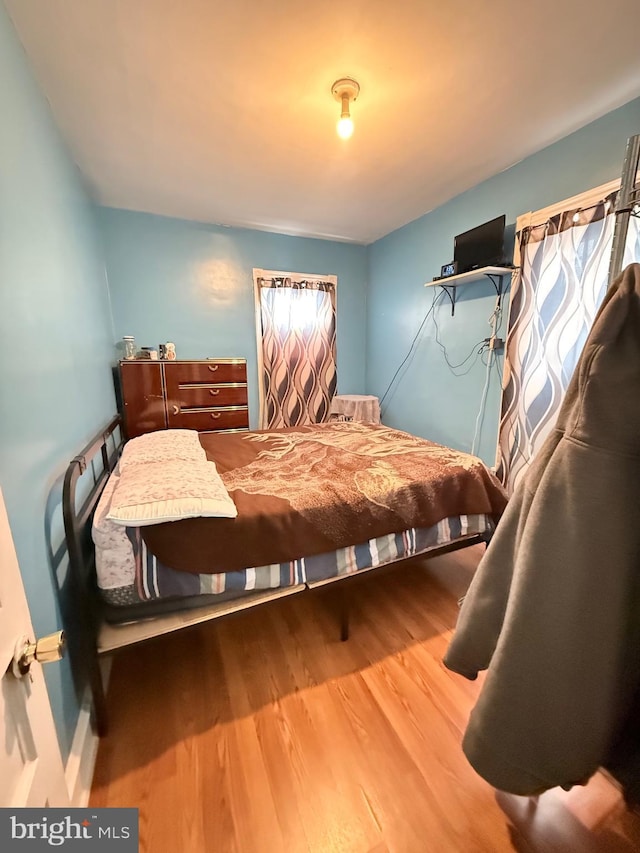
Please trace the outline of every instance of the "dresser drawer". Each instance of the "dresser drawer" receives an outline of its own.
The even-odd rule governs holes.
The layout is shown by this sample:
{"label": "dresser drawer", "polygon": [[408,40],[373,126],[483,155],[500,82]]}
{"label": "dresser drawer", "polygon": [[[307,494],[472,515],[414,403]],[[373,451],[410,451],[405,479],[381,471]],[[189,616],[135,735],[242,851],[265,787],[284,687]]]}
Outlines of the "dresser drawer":
{"label": "dresser drawer", "polygon": [[165,379],[167,386],[167,390],[170,394],[174,393],[178,386],[194,384],[246,383],[246,361],[242,360],[216,361],[204,362],[164,362]]}
{"label": "dresser drawer", "polygon": [[125,361],[120,364],[120,388],[127,438],[132,438],[148,432],[166,428],[166,416],[160,363],[151,361]]}
{"label": "dresser drawer", "polygon": [[181,408],[232,406],[246,406],[248,401],[246,384],[240,383],[229,383],[216,385],[195,384],[191,385],[181,385],[176,389],[167,389],[167,403],[170,410],[177,406]]}
{"label": "dresser drawer", "polygon": [[168,414],[168,428],[192,429],[199,431],[211,431],[231,429],[248,429],[248,406],[235,406],[233,407],[217,407],[190,409],[181,409],[177,414],[171,407]]}
{"label": "dresser drawer", "polygon": [[183,428],[201,431],[243,430],[249,427],[247,376],[246,360],[242,358],[221,358],[216,359],[185,361],[170,361],[140,360],[122,361],[117,376],[118,396],[126,422],[128,438],[154,430],[170,428]]}

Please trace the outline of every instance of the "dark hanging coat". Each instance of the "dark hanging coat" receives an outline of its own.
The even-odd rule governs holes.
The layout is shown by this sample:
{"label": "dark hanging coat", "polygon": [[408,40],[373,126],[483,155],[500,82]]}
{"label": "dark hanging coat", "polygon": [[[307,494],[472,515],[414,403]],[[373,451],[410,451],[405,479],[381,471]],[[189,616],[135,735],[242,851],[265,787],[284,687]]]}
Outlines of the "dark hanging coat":
{"label": "dark hanging coat", "polygon": [[566,394],[556,426],[513,495],[466,596],[445,661],[447,667],[473,680],[481,669],[489,671],[464,737],[463,750],[476,771],[497,788],[520,795],[534,794],[557,785],[584,783],[607,759],[620,735],[640,678],[640,265],[633,264],[614,282],[601,306]]}

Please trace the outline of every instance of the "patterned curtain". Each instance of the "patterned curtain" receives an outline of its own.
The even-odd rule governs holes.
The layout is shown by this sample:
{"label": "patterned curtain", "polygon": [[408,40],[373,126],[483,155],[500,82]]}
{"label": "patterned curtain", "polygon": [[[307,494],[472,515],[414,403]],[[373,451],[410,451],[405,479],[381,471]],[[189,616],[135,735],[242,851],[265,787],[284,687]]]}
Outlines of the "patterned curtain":
{"label": "patterned curtain", "polygon": [[324,422],[328,420],[331,400],[335,393],[337,384],[336,361],[336,291],[334,282],[311,280],[294,281],[290,278],[258,278],[257,282],[259,298],[259,315],[262,355],[262,385],[260,423],[262,429],[270,429]]}
{"label": "patterned curtain", "polygon": [[[615,194],[588,209],[570,210],[553,217],[543,224],[523,229],[520,235],[520,274],[514,282],[512,290],[504,370],[502,404],[498,456],[498,475],[511,494],[536,453],[554,426],[561,402],[598,308],[606,292],[615,218],[612,213]],[[640,220],[631,217],[623,266],[640,259]]]}

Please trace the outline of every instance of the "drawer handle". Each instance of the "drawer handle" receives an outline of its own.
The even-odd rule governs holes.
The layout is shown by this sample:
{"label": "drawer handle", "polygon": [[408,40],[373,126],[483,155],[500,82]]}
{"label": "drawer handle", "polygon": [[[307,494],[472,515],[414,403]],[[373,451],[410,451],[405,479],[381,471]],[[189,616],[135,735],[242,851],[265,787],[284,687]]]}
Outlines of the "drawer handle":
{"label": "drawer handle", "polygon": [[212,414],[211,412],[211,417],[214,419],[220,418],[221,414],[221,412],[213,412]]}
{"label": "drawer handle", "polygon": [[209,392],[211,396],[215,396],[219,394],[220,393],[220,389],[210,389]]}
{"label": "drawer handle", "polygon": [[172,412],[174,415],[178,415],[180,410],[178,405],[175,405],[175,403],[172,407]]}
{"label": "drawer handle", "polygon": [[208,369],[213,372],[218,370],[219,366],[220,365],[216,364],[214,365],[208,365]]}

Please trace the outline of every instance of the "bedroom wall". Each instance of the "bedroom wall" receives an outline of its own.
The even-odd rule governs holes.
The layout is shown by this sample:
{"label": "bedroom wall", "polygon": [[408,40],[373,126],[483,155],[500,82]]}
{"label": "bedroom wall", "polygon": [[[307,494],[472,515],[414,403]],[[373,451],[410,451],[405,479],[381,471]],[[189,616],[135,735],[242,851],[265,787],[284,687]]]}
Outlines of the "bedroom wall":
{"label": "bedroom wall", "polygon": [[[512,252],[516,216],[548,205],[620,177],[627,138],[640,132],[640,99],[637,99],[499,174],[370,246],[367,309],[367,392],[382,396],[391,378],[409,350],[412,341],[439,288],[422,286],[440,272],[440,267],[452,259],[454,235],[506,213],[509,248]],[[486,375],[484,366],[472,357],[457,373],[472,368],[463,376],[453,376],[436,341],[433,317],[429,317],[400,379],[386,399],[385,423],[463,450],[470,450]],[[451,364],[459,364],[489,332],[487,320],[495,305],[495,293],[489,281],[460,287],[454,317],[447,296],[439,296],[435,314]],[[479,454],[489,464],[494,464],[500,401],[501,356],[492,370]],[[506,329],[506,309],[502,329]]]}
{"label": "bedroom wall", "polygon": [[363,246],[205,224],[108,208],[96,209],[104,247],[117,338],[131,333],[139,346],[157,346],[160,342],[175,341],[178,358],[245,357],[248,363],[250,422],[255,429],[258,424],[258,385],[252,268],[338,275],[337,341],[338,385],[340,393],[364,393],[367,251]]}
{"label": "bedroom wall", "polygon": [[[0,479],[36,633],[40,636],[62,628],[61,610],[66,606],[64,591],[59,600],[55,589],[63,585],[67,566],[64,554],[57,553],[63,540],[60,500],[60,478],[70,460],[112,414],[115,406],[109,365],[112,347],[112,332],[104,268],[98,250],[91,208],[76,169],[56,129],[45,100],[33,80],[21,46],[1,1],[0,6],[0,280]],[[78,703],[67,659],[44,668],[63,756],[68,754],[78,716]]]}

